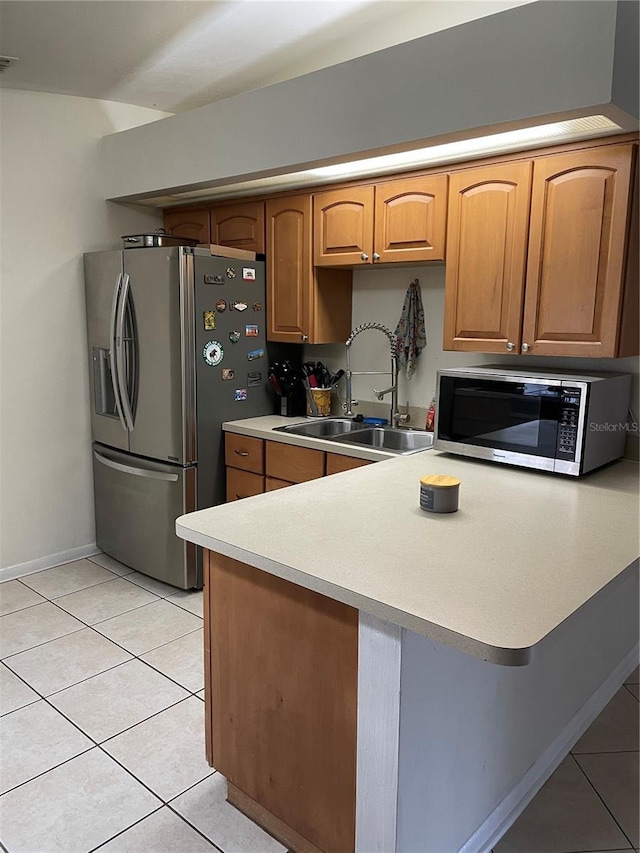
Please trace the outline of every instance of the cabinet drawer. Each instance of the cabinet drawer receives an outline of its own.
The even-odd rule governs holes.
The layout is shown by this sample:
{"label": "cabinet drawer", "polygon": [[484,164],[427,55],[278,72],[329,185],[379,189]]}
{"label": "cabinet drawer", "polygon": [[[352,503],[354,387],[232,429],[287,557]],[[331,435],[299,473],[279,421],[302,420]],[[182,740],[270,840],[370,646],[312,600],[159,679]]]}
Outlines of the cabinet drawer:
{"label": "cabinet drawer", "polygon": [[225,465],[259,474],[264,474],[264,440],[228,433],[225,439]]}
{"label": "cabinet drawer", "polygon": [[283,444],[277,442],[267,441],[266,446],[266,464],[265,468],[267,476],[292,483],[299,483],[319,478],[324,476],[325,462],[325,452]]}
{"label": "cabinet drawer", "polygon": [[371,461],[331,453],[327,453],[326,464],[326,476],[371,464]]}
{"label": "cabinet drawer", "polygon": [[278,479],[271,477],[265,477],[265,491],[268,492],[277,490],[288,487],[294,485],[291,482]]}
{"label": "cabinet drawer", "polygon": [[229,502],[262,493],[264,492],[264,477],[261,475],[229,467],[226,469],[226,500]]}

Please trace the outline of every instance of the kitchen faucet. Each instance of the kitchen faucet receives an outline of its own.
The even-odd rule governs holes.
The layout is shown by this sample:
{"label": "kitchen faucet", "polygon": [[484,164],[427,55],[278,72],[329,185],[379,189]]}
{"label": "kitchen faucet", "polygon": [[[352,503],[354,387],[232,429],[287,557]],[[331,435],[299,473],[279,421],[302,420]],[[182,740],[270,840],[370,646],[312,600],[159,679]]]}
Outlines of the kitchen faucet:
{"label": "kitchen faucet", "polygon": [[[382,324],[374,322],[368,322],[358,326],[352,330],[345,343],[346,351],[346,401],[343,405],[346,416],[353,417],[352,407],[358,403],[352,399],[352,385],[351,380],[353,375],[391,375],[391,386],[383,390],[372,389],[378,400],[382,400],[386,394],[391,393],[390,422],[392,426],[396,426],[409,420],[409,413],[401,414],[398,409],[398,375],[397,346],[395,338],[390,330]],[[389,371],[352,371],[350,361],[351,344],[359,334],[370,329],[378,330],[386,336],[389,342],[391,367]]]}

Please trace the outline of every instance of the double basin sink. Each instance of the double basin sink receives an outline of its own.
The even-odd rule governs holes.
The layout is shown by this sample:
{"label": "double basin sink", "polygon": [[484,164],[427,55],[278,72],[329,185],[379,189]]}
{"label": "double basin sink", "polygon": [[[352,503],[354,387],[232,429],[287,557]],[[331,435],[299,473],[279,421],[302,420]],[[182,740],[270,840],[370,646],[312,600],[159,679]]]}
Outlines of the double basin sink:
{"label": "double basin sink", "polygon": [[388,426],[371,427],[370,425],[345,418],[329,418],[327,419],[281,427],[274,430],[297,435],[376,449],[401,455],[407,455],[431,448],[433,441],[433,434],[417,430],[399,428]]}

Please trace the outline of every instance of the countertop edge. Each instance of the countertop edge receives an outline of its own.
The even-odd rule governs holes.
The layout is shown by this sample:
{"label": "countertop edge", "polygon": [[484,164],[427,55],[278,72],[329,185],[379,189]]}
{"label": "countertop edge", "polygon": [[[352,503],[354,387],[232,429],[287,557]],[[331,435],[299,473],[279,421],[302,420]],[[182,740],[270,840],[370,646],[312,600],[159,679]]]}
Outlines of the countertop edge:
{"label": "countertop edge", "polygon": [[[376,449],[344,444],[333,440],[329,441],[320,438],[297,435],[278,431],[273,427],[261,426],[254,423],[247,424],[240,421],[231,421],[222,423],[222,431],[249,437],[274,441],[284,444],[333,453],[344,456],[375,462],[399,458],[400,454],[392,453]],[[287,418],[286,424],[308,423],[310,419],[302,418]],[[428,448],[417,453],[426,452],[432,448]]]}
{"label": "countertop edge", "polygon": [[180,517],[176,521],[176,535],[204,548],[242,562],[273,575],[370,614],[470,655],[494,664],[506,666],[524,666],[530,662],[533,650],[540,640],[529,646],[518,648],[500,647],[491,645],[451,630],[365,596],[328,582],[253,552],[243,549],[194,530],[180,523]]}

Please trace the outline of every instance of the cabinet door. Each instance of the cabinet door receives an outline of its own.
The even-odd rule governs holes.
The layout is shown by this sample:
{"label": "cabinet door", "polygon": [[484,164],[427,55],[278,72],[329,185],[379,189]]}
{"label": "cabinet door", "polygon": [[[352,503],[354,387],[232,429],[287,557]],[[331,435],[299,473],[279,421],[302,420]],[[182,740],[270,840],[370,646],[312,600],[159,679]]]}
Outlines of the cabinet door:
{"label": "cabinet door", "polygon": [[314,196],[314,226],[315,235],[313,263],[317,266],[354,266],[372,263],[373,244],[374,190],[373,185],[319,193]]}
{"label": "cabinet door", "polygon": [[327,453],[326,464],[326,476],[345,471],[350,470],[372,464],[370,461],[357,458],[344,456],[339,454]]}
{"label": "cabinet door", "polygon": [[273,441],[266,441],[266,455],[265,470],[267,477],[283,480],[292,483],[300,483],[323,477],[325,472],[325,452],[286,444]]}
{"label": "cabinet door", "polygon": [[226,501],[230,502],[263,493],[264,491],[264,477],[261,475],[229,467],[226,468]]}
{"label": "cabinet door", "polygon": [[314,269],[312,265],[312,197],[308,194],[267,201],[267,338],[271,341],[318,344],[323,343],[343,343],[348,336],[351,328],[352,274],[350,269]]}
{"label": "cabinet door", "polygon": [[313,272],[311,262],[312,224],[311,196],[307,195],[271,200],[266,203],[267,234],[267,304],[268,340],[297,343],[308,340],[311,335],[311,295]]}
{"label": "cabinet door", "polygon": [[164,229],[169,235],[196,239],[201,243],[210,243],[210,233],[209,210],[197,209],[168,209],[163,211],[164,217]]}
{"label": "cabinet door", "polygon": [[375,196],[374,262],[418,262],[445,259],[445,243],[447,200],[447,175],[437,175],[429,177],[418,177],[376,185]]}
{"label": "cabinet door", "polygon": [[265,250],[264,219],[264,202],[247,202],[216,206],[211,209],[211,242],[215,244],[248,250],[263,254]]}
{"label": "cabinet door", "polygon": [[232,433],[225,433],[225,465],[259,474],[264,473],[264,440]]}
{"label": "cabinet door", "polygon": [[[299,851],[353,851],[355,846],[356,760],[358,664],[358,610],[219,554],[209,554],[206,588],[205,659],[208,668],[205,712],[213,765],[228,779],[228,799],[286,843],[287,847]],[[266,849],[246,842],[234,849]]]}
{"label": "cabinet door", "polygon": [[523,351],[541,355],[559,355],[593,357],[612,357],[616,355],[618,321],[622,295],[633,146],[621,145],[551,156],[536,161],[534,166],[530,238],[523,333]]}
{"label": "cabinet door", "polygon": [[265,491],[267,492],[274,491],[291,486],[292,483],[282,480],[271,477],[265,477]]}
{"label": "cabinet door", "polygon": [[504,353],[519,350],[522,314],[532,163],[528,161],[476,168],[455,173],[450,178],[443,349],[450,350]]}

